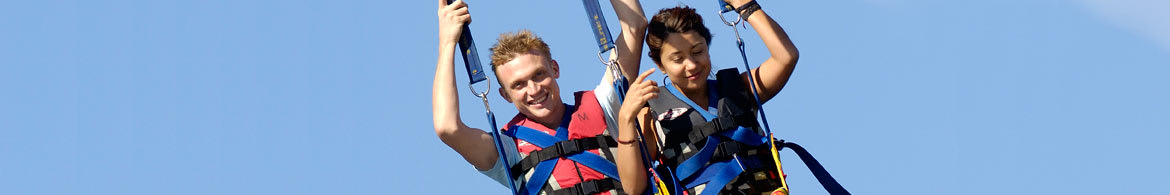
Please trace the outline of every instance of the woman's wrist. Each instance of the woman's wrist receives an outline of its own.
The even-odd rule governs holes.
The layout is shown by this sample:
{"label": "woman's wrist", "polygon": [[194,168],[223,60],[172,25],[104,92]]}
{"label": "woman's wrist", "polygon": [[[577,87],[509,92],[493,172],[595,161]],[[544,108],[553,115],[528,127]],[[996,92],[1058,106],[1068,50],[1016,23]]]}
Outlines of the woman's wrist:
{"label": "woman's wrist", "polygon": [[752,14],[761,9],[760,5],[754,0],[752,0],[742,5],[738,6],[735,7],[736,12],[740,14],[740,17],[744,19],[745,20],[749,18]]}
{"label": "woman's wrist", "polygon": [[622,138],[622,136],[618,136],[618,138],[614,140],[620,145],[628,145],[633,144],[638,142],[637,138],[636,137],[630,138]]}

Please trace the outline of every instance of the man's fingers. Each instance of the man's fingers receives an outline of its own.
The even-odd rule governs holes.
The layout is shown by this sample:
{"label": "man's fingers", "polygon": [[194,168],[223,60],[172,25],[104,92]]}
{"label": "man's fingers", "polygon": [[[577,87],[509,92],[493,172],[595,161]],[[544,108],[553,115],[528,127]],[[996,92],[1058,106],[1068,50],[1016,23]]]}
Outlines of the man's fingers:
{"label": "man's fingers", "polygon": [[455,8],[462,8],[467,6],[465,2],[462,0],[456,0],[450,5],[454,5]]}
{"label": "man's fingers", "polygon": [[458,17],[458,21],[461,23],[470,23],[471,17],[470,19],[470,15],[462,15]]}
{"label": "man's fingers", "polygon": [[467,8],[466,7],[462,7],[462,8],[455,9],[452,13],[456,15],[456,16],[460,16],[467,15],[469,12]]}

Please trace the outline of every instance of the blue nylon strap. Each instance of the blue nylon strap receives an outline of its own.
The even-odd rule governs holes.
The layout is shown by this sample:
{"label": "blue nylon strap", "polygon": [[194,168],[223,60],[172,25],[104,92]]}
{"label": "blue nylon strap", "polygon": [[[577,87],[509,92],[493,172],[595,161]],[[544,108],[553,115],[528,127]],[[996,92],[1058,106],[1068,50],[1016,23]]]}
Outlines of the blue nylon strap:
{"label": "blue nylon strap", "polygon": [[[582,152],[575,154],[569,155],[565,157],[595,170],[609,177],[618,178],[617,169],[615,165],[602,157],[596,154],[588,152]],[[526,127],[520,126],[515,126],[510,130],[505,132],[506,135],[527,141],[532,144],[542,148],[550,147],[560,141],[561,141],[540,131]]]}
{"label": "blue nylon strap", "polygon": [[[679,178],[685,180],[693,176],[691,175],[704,169],[703,165],[707,163],[713,155],[718,143],[724,139],[713,136],[708,136],[706,144],[702,146],[699,152],[683,162],[679,164],[678,169]],[[730,138],[736,141],[754,146],[758,146],[767,143],[767,138],[759,135],[749,129],[742,127],[738,127],[737,129],[730,131],[725,131],[721,133],[722,135]]]}
{"label": "blue nylon strap", "polygon": [[[618,96],[618,100],[624,100],[625,96],[625,92],[628,90],[628,86],[629,84],[628,79],[624,76],[617,76],[619,77],[615,79],[613,84],[614,90],[618,91],[617,96]],[[617,74],[620,75],[622,74]]]}
{"label": "blue nylon strap", "polygon": [[[686,96],[675,88],[668,78],[665,83],[665,88],[673,95],[691,107],[703,117],[706,121],[710,121],[718,117],[717,116],[709,112],[704,108],[701,107],[692,101]],[[709,86],[710,92],[713,88]],[[714,94],[713,92],[708,94]],[[708,97],[713,97],[712,95]]]}
{"label": "blue nylon strap", "polygon": [[724,13],[736,10],[724,0],[717,0],[720,8],[720,13]]}
{"label": "blue nylon strap", "polygon": [[693,188],[701,184],[708,183],[707,188],[722,188],[723,186],[711,181],[715,180],[727,174],[736,174],[731,176],[733,177],[744,171],[740,167],[738,159],[730,159],[730,160],[713,163],[697,177],[682,181],[687,189]]}
{"label": "blue nylon strap", "polygon": [[688,180],[693,174],[703,170],[705,165],[710,159],[717,145],[720,141],[720,139],[713,136],[708,136],[706,143],[700,150],[700,151],[688,159],[678,165],[676,172],[679,180]]}
{"label": "blue nylon strap", "polygon": [[590,29],[592,30],[596,40],[598,41],[599,52],[604,52],[614,47],[613,40],[610,34],[599,4],[597,0],[582,0],[589,20]]}
{"label": "blue nylon strap", "polygon": [[735,130],[721,132],[721,135],[728,137],[736,141],[754,146],[757,146],[767,144],[768,138],[760,135],[753,131],[749,129],[745,128],[741,126],[736,128]]}
{"label": "blue nylon strap", "polygon": [[470,80],[470,84],[474,84],[483,81],[487,79],[486,75],[483,70],[479,56],[469,27],[466,23],[463,27],[462,33],[458,42],[463,60]]}
{"label": "blue nylon strap", "polygon": [[[503,146],[499,131],[496,124],[496,120],[493,113],[489,109],[486,114],[492,129],[492,135],[495,147],[498,152],[500,160],[506,167],[511,165],[508,160],[508,156],[507,156]],[[513,194],[518,194],[517,187],[516,189],[515,183],[510,171],[505,171],[505,174],[508,180],[509,187]]]}
{"label": "blue nylon strap", "polygon": [[541,189],[548,180],[557,163],[558,163],[557,159],[550,159],[541,162],[534,168],[534,172],[528,181],[525,186],[521,194],[535,195],[539,193]]}
{"label": "blue nylon strap", "polygon": [[[571,119],[572,114],[571,113],[575,111],[574,107],[570,105],[565,105],[565,112],[562,118],[561,124],[557,127],[555,138],[556,136],[557,141],[561,141],[568,140],[568,127],[570,123],[572,118]],[[539,146],[543,148],[549,146]],[[544,133],[539,135],[545,135]]]}

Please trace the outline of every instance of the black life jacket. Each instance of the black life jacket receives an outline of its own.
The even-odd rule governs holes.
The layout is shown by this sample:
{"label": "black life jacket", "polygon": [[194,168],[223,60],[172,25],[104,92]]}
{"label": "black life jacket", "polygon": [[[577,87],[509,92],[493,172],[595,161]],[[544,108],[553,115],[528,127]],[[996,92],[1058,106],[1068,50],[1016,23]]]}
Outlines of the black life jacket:
{"label": "black life jacket", "polygon": [[677,183],[667,182],[672,191],[685,190],[690,194],[758,194],[770,192],[781,186],[773,159],[767,137],[761,130],[756,118],[757,109],[737,69],[729,68],[717,72],[715,81],[707,86],[715,90],[711,97],[717,100],[717,113],[709,113],[706,108],[700,108],[672,86],[668,85],[660,89],[659,97],[648,102],[658,121],[662,166],[657,167],[659,173],[670,177]]}

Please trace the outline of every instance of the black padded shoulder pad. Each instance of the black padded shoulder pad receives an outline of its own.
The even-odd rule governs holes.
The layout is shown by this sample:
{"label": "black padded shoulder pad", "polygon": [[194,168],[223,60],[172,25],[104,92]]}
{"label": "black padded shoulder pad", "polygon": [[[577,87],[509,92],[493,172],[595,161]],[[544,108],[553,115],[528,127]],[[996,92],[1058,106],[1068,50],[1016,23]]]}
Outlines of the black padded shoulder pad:
{"label": "black padded shoulder pad", "polygon": [[[722,98],[731,98],[733,102],[742,103],[747,103],[755,101],[749,97],[750,94],[744,82],[740,73],[737,68],[726,68],[718,71],[716,75],[716,82],[719,88],[719,92],[725,97]],[[746,106],[749,107],[755,107],[753,106]],[[746,104],[750,105],[754,104]]]}

